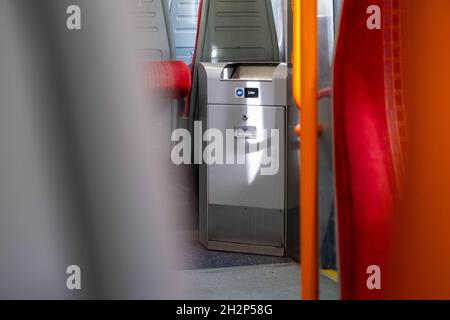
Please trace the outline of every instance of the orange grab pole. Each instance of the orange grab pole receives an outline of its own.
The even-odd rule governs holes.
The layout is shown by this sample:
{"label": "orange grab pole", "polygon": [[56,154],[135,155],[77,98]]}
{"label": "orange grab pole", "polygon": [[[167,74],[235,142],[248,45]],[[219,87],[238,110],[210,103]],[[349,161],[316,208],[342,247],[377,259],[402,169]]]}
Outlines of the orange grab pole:
{"label": "orange grab pole", "polygon": [[315,300],[319,299],[318,280],[318,224],[317,209],[318,163],[317,158],[318,148],[317,97],[317,56],[318,52],[317,45],[317,0],[293,0],[293,86],[294,100],[301,111],[300,134],[300,148],[301,152],[300,169],[300,249],[302,281],[301,286],[302,300]]}

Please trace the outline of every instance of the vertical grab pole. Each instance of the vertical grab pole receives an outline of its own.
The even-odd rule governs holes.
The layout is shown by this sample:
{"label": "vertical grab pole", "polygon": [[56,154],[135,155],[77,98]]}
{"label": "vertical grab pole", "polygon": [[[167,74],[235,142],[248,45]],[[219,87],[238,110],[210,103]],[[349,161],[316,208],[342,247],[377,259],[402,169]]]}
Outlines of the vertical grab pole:
{"label": "vertical grab pole", "polygon": [[315,300],[319,299],[318,280],[318,228],[317,205],[318,179],[318,146],[317,97],[317,56],[318,52],[317,29],[317,0],[293,0],[293,73],[293,87],[294,99],[301,112],[300,130],[296,129],[300,134],[300,148],[301,152],[300,169],[300,232],[301,282],[302,300]]}

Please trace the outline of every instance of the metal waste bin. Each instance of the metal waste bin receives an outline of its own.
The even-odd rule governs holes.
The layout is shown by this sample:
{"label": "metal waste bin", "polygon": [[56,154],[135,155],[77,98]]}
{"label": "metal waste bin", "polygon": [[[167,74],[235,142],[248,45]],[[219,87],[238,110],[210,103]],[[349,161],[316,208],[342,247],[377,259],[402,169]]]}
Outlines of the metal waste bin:
{"label": "metal waste bin", "polygon": [[[287,65],[283,63],[200,63],[199,68],[199,122],[196,127],[201,129],[202,144],[194,151],[200,164],[199,185],[199,237],[201,242],[207,249],[283,256],[285,251],[286,175],[286,121],[287,99]],[[222,144],[223,150],[212,150],[211,143],[218,148]]]}

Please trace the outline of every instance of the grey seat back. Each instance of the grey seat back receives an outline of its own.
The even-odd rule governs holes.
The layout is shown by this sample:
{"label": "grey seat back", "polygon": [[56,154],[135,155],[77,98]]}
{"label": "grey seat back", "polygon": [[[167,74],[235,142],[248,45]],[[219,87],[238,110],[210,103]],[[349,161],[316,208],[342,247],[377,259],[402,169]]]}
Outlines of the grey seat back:
{"label": "grey seat back", "polygon": [[[142,61],[162,61],[174,59],[174,47],[170,32],[171,25],[168,20],[168,8],[171,3],[167,0],[132,0],[137,21],[138,44],[141,55]],[[166,129],[165,136],[161,141],[159,146],[164,154],[170,155],[170,136],[172,132],[177,126],[177,101],[162,99],[157,103],[160,107],[159,117],[155,120],[155,126],[164,128]]]}
{"label": "grey seat back", "polygon": [[152,61],[170,60],[172,57],[172,47],[166,22],[166,16],[162,5],[168,0],[133,0],[137,19],[137,25],[140,49],[142,53],[143,60]]}
{"label": "grey seat back", "polygon": [[279,61],[279,51],[276,30],[274,20],[271,0],[246,1],[216,0],[208,0],[203,3],[202,19],[199,37],[198,58],[204,62],[225,62],[229,61],[236,62],[249,62],[256,61],[260,62],[271,61]]}
{"label": "grey seat back", "polygon": [[172,53],[173,57],[178,60],[182,60],[188,64],[191,64],[195,48],[197,29],[199,0],[173,0],[166,3],[165,11],[167,11],[166,18],[170,25],[169,29],[169,33],[174,45],[174,49]]}
{"label": "grey seat back", "polygon": [[[200,23],[195,62],[280,62],[279,48],[271,0],[203,0]],[[197,67],[195,65],[191,90],[190,102],[189,129],[193,131],[193,123],[197,116],[198,106],[198,78]]]}

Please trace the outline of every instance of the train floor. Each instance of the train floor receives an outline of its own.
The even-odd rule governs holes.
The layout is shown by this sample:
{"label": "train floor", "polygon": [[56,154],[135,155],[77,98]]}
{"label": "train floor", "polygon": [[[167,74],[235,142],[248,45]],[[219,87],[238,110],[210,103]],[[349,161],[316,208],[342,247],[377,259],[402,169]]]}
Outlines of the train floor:
{"label": "train floor", "polygon": [[[189,284],[183,295],[186,299],[201,300],[216,299],[251,300],[255,299],[268,300],[299,300],[301,270],[297,263],[288,258],[272,257],[246,254],[208,251],[196,241],[188,241],[185,247],[183,263],[178,272],[185,282]],[[320,283],[321,298],[330,300],[339,299],[337,283],[321,273]]]}

